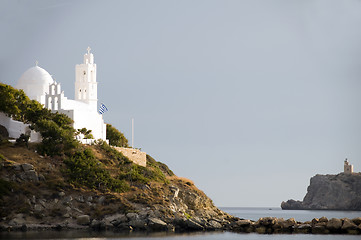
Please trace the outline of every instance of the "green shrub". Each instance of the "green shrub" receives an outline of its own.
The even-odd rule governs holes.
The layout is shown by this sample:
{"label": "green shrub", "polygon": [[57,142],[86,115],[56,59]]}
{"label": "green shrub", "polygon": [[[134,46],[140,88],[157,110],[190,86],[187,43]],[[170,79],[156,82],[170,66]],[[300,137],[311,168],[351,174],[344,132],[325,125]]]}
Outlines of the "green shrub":
{"label": "green shrub", "polygon": [[121,179],[115,179],[111,177],[109,173],[104,167],[102,163],[96,159],[94,155],[90,149],[84,149],[76,152],[70,157],[63,161],[67,167],[67,172],[69,176],[71,183],[82,186],[86,186],[92,189],[105,190],[109,190],[119,192],[124,192],[129,190],[129,185],[125,181],[121,181]]}
{"label": "green shrub", "polygon": [[152,181],[154,181],[166,183],[168,182],[166,178],[162,172],[158,169],[156,168],[144,167],[136,164],[132,164],[120,166],[121,172],[120,176],[119,174],[119,179],[122,179],[127,180],[133,183],[147,184]]}
{"label": "green shrub", "polygon": [[43,154],[46,154],[52,156],[57,155],[68,154],[72,150],[78,147],[79,144],[74,137],[74,129],[72,128],[59,126],[55,121],[43,119],[38,121],[35,125],[35,130],[41,133],[42,139],[42,144],[38,146],[38,151]]}
{"label": "green shrub", "polygon": [[122,133],[110,124],[106,124],[106,139],[108,139],[110,145],[121,147],[128,147],[128,141],[125,137],[123,133]]}
{"label": "green shrub", "polygon": [[91,134],[92,130],[88,130],[85,128],[81,128],[83,129],[78,129],[78,130],[77,134],[81,134],[80,133],[84,135],[84,139],[94,139],[93,135]]}
{"label": "green shrub", "polygon": [[109,157],[118,161],[120,165],[121,164],[128,164],[132,162],[120,152],[116,150],[112,147],[108,145],[105,141],[99,140],[98,139],[97,144],[98,146],[107,153]]}
{"label": "green shrub", "polygon": [[149,155],[146,156],[147,161],[147,165],[160,170],[163,174],[170,176],[173,176],[174,174],[169,168],[167,165],[161,162],[158,162]]}

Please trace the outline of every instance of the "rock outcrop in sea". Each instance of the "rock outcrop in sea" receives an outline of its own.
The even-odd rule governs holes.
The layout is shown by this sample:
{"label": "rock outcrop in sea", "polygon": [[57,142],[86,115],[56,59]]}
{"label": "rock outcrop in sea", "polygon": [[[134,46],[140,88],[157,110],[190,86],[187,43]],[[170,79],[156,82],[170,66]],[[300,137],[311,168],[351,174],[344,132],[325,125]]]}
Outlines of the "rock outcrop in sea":
{"label": "rock outcrop in sea", "polygon": [[317,175],[311,178],[309,187],[308,187],[306,196],[304,197],[303,201],[297,201],[292,199],[281,203],[282,209],[305,210],[352,210],[361,211],[361,173],[355,173],[349,174],[345,173],[341,173],[336,175]]}

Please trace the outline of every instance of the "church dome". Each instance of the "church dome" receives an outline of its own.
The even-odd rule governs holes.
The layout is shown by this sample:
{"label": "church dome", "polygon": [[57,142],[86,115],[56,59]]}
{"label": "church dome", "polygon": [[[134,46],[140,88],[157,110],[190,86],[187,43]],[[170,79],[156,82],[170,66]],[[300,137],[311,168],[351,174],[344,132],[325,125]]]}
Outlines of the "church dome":
{"label": "church dome", "polygon": [[47,71],[42,68],[38,66],[35,66],[30,68],[22,74],[22,75],[18,81],[16,88],[21,89],[23,89],[27,96],[31,99],[37,100],[43,104],[45,103],[45,95],[49,90],[49,85],[53,83],[54,82],[51,76]]}

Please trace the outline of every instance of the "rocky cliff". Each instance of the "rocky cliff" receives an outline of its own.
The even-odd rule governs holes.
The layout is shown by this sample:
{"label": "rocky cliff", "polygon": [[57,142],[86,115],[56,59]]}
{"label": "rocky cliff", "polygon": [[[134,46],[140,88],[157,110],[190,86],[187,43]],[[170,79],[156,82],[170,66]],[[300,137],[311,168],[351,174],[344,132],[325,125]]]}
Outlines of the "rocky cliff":
{"label": "rocky cliff", "polygon": [[[97,164],[102,165],[111,176],[122,176],[119,172],[120,164],[129,165],[130,169],[123,179],[130,186],[124,191],[111,191],[104,186],[97,186],[90,188],[85,185],[78,185],[83,176],[80,171],[77,182],[71,181],[68,168],[61,157],[55,157],[41,156],[33,150],[7,143],[0,146],[0,231],[21,230],[60,229],[76,229],[91,228],[97,230],[111,229],[116,231],[143,230],[150,231],[163,230],[180,231],[222,229],[234,218],[215,207],[211,200],[203,192],[196,188],[192,181],[175,176],[167,167],[148,156],[149,165],[145,168],[129,163],[122,163],[111,157],[100,146],[85,146],[96,155]],[[166,178],[159,181],[152,177],[155,173]],[[101,172],[95,176],[102,177],[105,173]]]}
{"label": "rocky cliff", "polygon": [[282,202],[281,205],[282,209],[328,210],[361,210],[361,173],[357,173],[349,174],[341,173],[337,175],[317,175],[311,178],[309,187],[308,187],[306,196],[304,197],[303,201],[288,200],[287,202]]}

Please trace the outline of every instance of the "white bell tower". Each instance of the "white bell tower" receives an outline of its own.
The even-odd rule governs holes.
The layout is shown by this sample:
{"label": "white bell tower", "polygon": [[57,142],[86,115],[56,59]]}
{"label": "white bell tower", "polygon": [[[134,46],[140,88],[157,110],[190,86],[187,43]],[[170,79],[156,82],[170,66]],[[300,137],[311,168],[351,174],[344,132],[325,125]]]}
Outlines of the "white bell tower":
{"label": "white bell tower", "polygon": [[84,60],[83,64],[77,64],[75,69],[76,73],[75,88],[75,100],[84,102],[90,105],[92,110],[97,111],[97,92],[96,69],[96,65],[94,62],[94,57],[92,53],[90,53],[90,47],[88,47],[87,52],[84,56]]}

